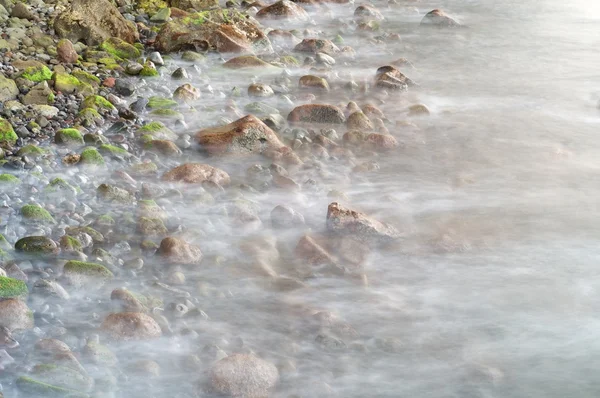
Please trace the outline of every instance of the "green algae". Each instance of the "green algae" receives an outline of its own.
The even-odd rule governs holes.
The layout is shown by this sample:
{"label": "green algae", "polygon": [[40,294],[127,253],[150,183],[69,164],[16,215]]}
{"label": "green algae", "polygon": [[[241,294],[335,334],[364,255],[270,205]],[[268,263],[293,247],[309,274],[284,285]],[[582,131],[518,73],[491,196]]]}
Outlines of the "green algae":
{"label": "green algae", "polygon": [[33,82],[40,82],[48,80],[51,80],[52,76],[52,72],[48,67],[44,65],[45,66],[33,66],[26,68],[23,72],[21,76],[22,77]]}
{"label": "green algae", "polygon": [[132,60],[140,57],[141,53],[137,48],[130,44],[116,37],[111,37],[103,42],[100,47],[103,50],[110,54],[122,59],[130,59]]}
{"label": "green algae", "polygon": [[17,153],[18,156],[30,155],[35,156],[40,156],[45,154],[46,152],[44,149],[34,145],[29,144],[19,149]]}
{"label": "green algae", "polygon": [[84,143],[83,137],[78,129],[72,128],[65,128],[58,131],[55,136],[55,143],[60,144],[65,144],[71,146],[83,145]]}
{"label": "green algae", "polygon": [[154,97],[150,97],[148,102],[147,107],[151,109],[162,109],[173,108],[177,106],[178,104],[176,101],[156,96],[152,96]]}
{"label": "green algae", "polygon": [[85,98],[80,107],[81,110],[87,108],[93,109],[97,111],[112,111],[115,109],[114,105],[109,102],[108,100],[101,96],[97,95],[92,95]]}
{"label": "green algae", "polygon": [[26,298],[28,294],[28,289],[26,283],[20,280],[12,278],[0,276],[0,298],[4,299],[9,298]]}
{"label": "green algae", "polygon": [[78,70],[71,72],[72,76],[76,77],[79,81],[89,84],[96,87],[100,85],[101,81],[99,78],[93,75],[92,74],[82,70]]}
{"label": "green algae", "polygon": [[0,144],[5,145],[9,145],[11,146],[15,144],[18,139],[18,137],[14,131],[12,126],[6,119],[0,118]]}
{"label": "green algae", "polygon": [[73,390],[56,386],[42,382],[26,376],[21,376],[16,381],[16,385],[18,389],[25,393],[35,397],[41,396],[51,398],[89,398],[89,395]]}
{"label": "green algae", "polygon": [[37,205],[24,205],[21,209],[21,215],[25,218],[29,220],[35,221],[39,221],[54,222],[54,219],[48,211],[41,207]]}
{"label": "green algae", "polygon": [[18,184],[21,182],[19,178],[11,174],[9,174],[3,173],[5,174],[0,174],[0,184]]}
{"label": "green algae", "polygon": [[98,276],[107,279],[112,279],[114,276],[112,272],[107,268],[101,264],[81,261],[71,260],[66,263],[63,269],[63,272],[68,273],[72,273],[93,276]]}
{"label": "green algae", "polygon": [[105,163],[103,156],[94,148],[87,148],[82,151],[81,155],[80,162],[85,165],[104,165]]}
{"label": "green algae", "polygon": [[116,146],[107,144],[104,144],[99,147],[99,151],[104,154],[119,155],[130,155],[128,151],[122,148],[120,148]]}

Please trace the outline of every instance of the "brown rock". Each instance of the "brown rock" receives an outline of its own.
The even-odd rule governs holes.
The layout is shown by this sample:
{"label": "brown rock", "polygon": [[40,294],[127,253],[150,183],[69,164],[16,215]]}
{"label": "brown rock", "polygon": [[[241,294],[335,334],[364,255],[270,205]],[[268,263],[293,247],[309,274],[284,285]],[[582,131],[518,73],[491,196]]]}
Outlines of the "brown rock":
{"label": "brown rock", "polygon": [[362,112],[363,110],[364,114],[370,117],[372,116],[380,118],[385,119],[385,115],[384,114],[379,108],[374,105],[370,104],[367,104],[362,107]]}
{"label": "brown rock", "polygon": [[202,261],[203,255],[199,247],[190,244],[181,239],[172,237],[167,237],[162,240],[159,248],[157,254],[166,260],[170,264],[179,264],[194,265],[198,264]]}
{"label": "brown rock", "polygon": [[311,265],[335,265],[336,261],[330,253],[323,247],[316,242],[312,237],[305,235],[299,241],[295,249],[296,256]]}
{"label": "brown rock", "polygon": [[378,68],[376,75],[376,87],[387,89],[397,90],[404,91],[410,86],[416,85],[412,80],[407,77],[395,67],[390,65]]}
{"label": "brown rock", "polygon": [[458,27],[462,25],[439,9],[434,9],[426,14],[422,20],[420,24],[426,26],[447,27]]}
{"label": "brown rock", "polygon": [[[168,4],[172,7],[175,7],[182,10],[195,9],[193,10],[199,11],[206,10],[218,7],[218,1],[214,0],[170,0]],[[173,16],[173,13],[171,13],[171,16]]]}
{"label": "brown rock", "polygon": [[366,131],[373,130],[373,126],[369,118],[361,111],[352,113],[346,120],[346,125],[349,130],[353,130]]}
{"label": "brown rock", "polygon": [[266,68],[275,69],[276,67],[266,62],[255,56],[251,55],[246,55],[244,56],[239,56],[231,59],[224,63],[223,67],[231,69],[257,68]]}
{"label": "brown rock", "polygon": [[187,102],[196,100],[200,98],[201,96],[200,90],[190,84],[187,83],[180,86],[174,91],[173,95],[174,99]]}
{"label": "brown rock", "polygon": [[30,8],[23,2],[17,2],[13,7],[11,12],[11,16],[17,18],[25,19],[29,20],[33,20],[36,18],[34,14]]}
{"label": "brown rock", "polygon": [[65,343],[59,340],[55,339],[39,339],[35,344],[35,349],[36,353],[43,355],[48,355],[53,356],[57,354],[62,354],[71,352],[69,346]]}
{"label": "brown rock", "polygon": [[314,123],[337,124],[341,124],[345,122],[345,117],[343,112],[338,108],[332,105],[318,104],[308,104],[295,107],[288,116],[287,120],[293,123],[297,122],[304,123]]}
{"label": "brown rock", "polygon": [[374,7],[370,5],[360,5],[355,9],[354,16],[361,19],[370,19],[383,20],[384,18],[383,14],[378,10]]}
{"label": "brown rock", "polygon": [[201,146],[211,154],[224,154],[222,153],[235,154],[265,153],[268,150],[277,150],[285,146],[279,139],[276,133],[265,124],[253,115],[248,115],[236,121],[224,126],[210,128],[202,130],[196,134],[196,139]]}
{"label": "brown rock", "polygon": [[159,153],[163,155],[172,157],[176,156],[180,156],[182,153],[181,149],[173,142],[168,140],[153,140],[148,143],[149,148],[154,150]]}
{"label": "brown rock", "polygon": [[63,38],[67,38],[73,42],[81,40],[85,42],[89,45],[96,45],[111,37],[117,37],[129,43],[133,43],[139,40],[138,32],[135,24],[125,19],[116,8],[107,0],[74,0],[66,4],[69,4],[68,8],[56,17],[54,24],[54,28],[58,36]]}
{"label": "brown rock", "polygon": [[248,88],[248,95],[251,97],[270,97],[274,95],[274,91],[273,90],[269,85],[257,83],[252,83]]}
{"label": "brown rock", "polygon": [[333,55],[341,51],[334,43],[329,40],[325,39],[305,39],[293,49],[298,52],[303,52],[315,54],[321,52],[325,53],[329,55]]}
{"label": "brown rock", "polygon": [[287,46],[294,46],[298,44],[301,40],[295,36],[290,32],[285,30],[275,29],[268,33],[268,37],[274,45]]}
{"label": "brown rock", "polygon": [[390,241],[399,238],[399,232],[394,227],[371,218],[365,214],[344,207],[337,202],[333,202],[328,206],[327,219],[326,225],[328,230],[337,234],[346,235],[350,235],[361,241],[369,242],[384,241]]}
{"label": "brown rock", "polygon": [[71,41],[67,39],[61,39],[57,45],[57,57],[60,62],[65,63],[72,64],[76,63],[78,59],[78,55]]}
{"label": "brown rock", "polygon": [[9,299],[0,301],[0,326],[6,327],[9,331],[31,329],[34,327],[34,320],[32,312],[24,302],[18,299]]}
{"label": "brown rock", "polygon": [[121,313],[109,314],[102,324],[101,329],[109,334],[113,339],[126,341],[131,340],[140,340],[151,339],[161,337],[162,333],[160,327],[153,318],[143,313],[135,312],[125,312]]}
{"label": "brown rock", "polygon": [[163,181],[173,181],[189,183],[200,183],[208,181],[221,185],[228,185],[230,182],[230,177],[225,171],[205,164],[195,163],[186,163],[171,170],[163,175]]}
{"label": "brown rock", "polygon": [[214,364],[210,370],[210,380],[212,388],[219,393],[233,397],[246,398],[269,398],[270,392],[275,386],[278,380],[279,376],[277,368],[269,362],[250,354],[233,354],[220,360]]}
{"label": "brown rock", "polygon": [[237,53],[241,52],[262,53],[268,53],[272,52],[270,41],[255,22],[244,14],[234,10],[230,10],[226,13],[219,9],[190,15],[180,18],[174,18],[169,22],[164,24],[158,34],[155,45],[160,52],[170,52],[198,48],[205,49],[214,48],[221,53]]}
{"label": "brown rock", "polygon": [[123,288],[116,288],[111,293],[111,300],[119,303],[122,311],[133,312],[143,312],[145,309],[138,299],[129,291]]}
{"label": "brown rock", "polygon": [[316,89],[322,91],[329,91],[330,87],[326,79],[317,76],[311,75],[305,75],[300,78],[299,83],[299,87],[301,88]]}
{"label": "brown rock", "polygon": [[281,0],[271,5],[263,8],[256,14],[256,18],[273,19],[280,19],[291,20],[306,21],[309,17],[306,11],[301,7],[293,2],[286,0]]}

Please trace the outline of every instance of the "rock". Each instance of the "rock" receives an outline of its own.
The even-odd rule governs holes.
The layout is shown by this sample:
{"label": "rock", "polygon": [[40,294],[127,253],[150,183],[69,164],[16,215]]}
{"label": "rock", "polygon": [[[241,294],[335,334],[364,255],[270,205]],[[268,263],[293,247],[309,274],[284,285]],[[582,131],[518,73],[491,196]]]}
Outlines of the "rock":
{"label": "rock", "polygon": [[164,7],[157,11],[150,19],[151,21],[157,23],[162,23],[166,22],[170,19],[171,15],[171,8],[169,7]]}
{"label": "rock", "polygon": [[32,295],[40,297],[42,300],[46,301],[52,298],[54,299],[67,300],[71,297],[70,296],[63,286],[56,282],[51,280],[45,279],[38,279],[34,284],[32,290]]}
{"label": "rock", "polygon": [[153,140],[145,144],[149,150],[153,150],[165,156],[173,157],[180,156],[182,153],[181,149],[173,142],[168,140]]}
{"label": "rock", "polygon": [[160,327],[153,318],[143,313],[135,312],[122,312],[108,315],[102,324],[101,329],[109,334],[113,339],[125,341],[134,340],[143,340],[157,338],[161,337],[162,333]]}
{"label": "rock", "polygon": [[182,10],[186,10],[193,9],[197,11],[209,10],[211,9],[218,8],[219,4],[218,0],[170,0],[170,6],[178,8]]}
{"label": "rock", "polygon": [[44,105],[36,104],[38,105],[33,105],[33,108],[35,112],[39,115],[48,119],[51,119],[56,117],[60,111],[59,110],[59,109],[53,106],[48,105]]}
{"label": "rock", "polygon": [[0,74],[0,103],[7,101],[16,99],[18,94],[19,94],[19,90],[14,80],[7,78],[2,74]]}
{"label": "rock", "polygon": [[15,244],[15,250],[21,252],[25,253],[38,255],[47,254],[57,254],[60,250],[57,244],[51,239],[47,237],[43,236],[29,236],[19,239]]}
{"label": "rock", "polygon": [[73,94],[94,95],[94,88],[89,84],[81,81],[75,77],[66,73],[55,73],[52,77],[54,83],[54,87],[56,91],[62,92],[66,94]]}
{"label": "rock", "polygon": [[11,12],[11,16],[17,18],[32,20],[36,19],[35,15],[28,6],[24,3],[19,1],[13,7]]}
{"label": "rock", "polygon": [[55,96],[53,92],[48,85],[47,80],[39,83],[35,86],[27,93],[23,99],[23,103],[29,105],[48,105],[54,102]]}
{"label": "rock", "polygon": [[28,294],[28,290],[27,286],[24,281],[3,276],[0,276],[0,299],[15,298],[26,299]]}
{"label": "rock", "polygon": [[164,174],[162,179],[165,181],[192,183],[202,183],[207,181],[222,186],[230,184],[230,177],[225,171],[205,164],[195,163],[186,163],[175,168]]}
{"label": "rock", "polygon": [[107,0],[73,0],[68,3],[67,9],[57,16],[54,22],[54,28],[58,36],[62,38],[66,38],[74,42],[81,40],[90,45],[96,45],[111,37],[117,37],[129,43],[133,43],[140,39],[135,24],[125,19],[111,2]]}
{"label": "rock", "polygon": [[383,66],[377,70],[375,79],[376,83],[376,87],[386,89],[405,91],[409,86],[416,85],[413,81],[407,77],[394,66]]}
{"label": "rock", "polygon": [[102,42],[100,48],[110,54],[118,58],[134,60],[140,57],[141,54],[139,49],[118,37],[111,37]]}
{"label": "rock", "polygon": [[94,148],[86,148],[81,152],[79,163],[85,166],[89,166],[94,167],[106,165],[104,159],[100,153]]}
{"label": "rock", "polygon": [[248,95],[251,97],[270,97],[274,95],[274,91],[273,90],[269,85],[257,83],[253,83],[255,84],[251,84],[248,88]]}
{"label": "rock", "polygon": [[256,14],[256,18],[267,19],[282,19],[289,20],[306,21],[309,17],[306,11],[300,6],[295,3],[288,0],[281,0],[273,4],[263,8]]}
{"label": "rock", "polygon": [[342,110],[332,105],[318,104],[305,104],[307,105],[302,105],[295,108],[291,111],[287,118],[288,122],[297,123],[313,123],[336,124],[341,124],[345,122],[345,117]]}
{"label": "rock", "polygon": [[164,61],[160,53],[156,51],[154,51],[149,54],[148,59],[156,65],[162,66],[163,64],[164,66]]}
{"label": "rock", "polygon": [[251,55],[245,55],[232,58],[223,64],[223,67],[231,69],[261,68],[271,69],[275,69],[276,67],[266,62],[255,56]]}
{"label": "rock", "polygon": [[373,6],[365,4],[359,6],[355,9],[354,16],[360,19],[368,19],[383,20],[384,18],[380,11]]}
{"label": "rock", "polygon": [[37,205],[33,205],[25,205],[21,207],[20,213],[24,220],[35,222],[48,222],[55,223],[54,219],[47,210]]}
{"label": "rock", "polygon": [[340,52],[340,50],[334,43],[329,40],[325,39],[305,39],[295,46],[294,50],[298,52],[303,52],[315,54],[321,52],[331,56],[335,54]]}
{"label": "rock", "polygon": [[233,397],[248,398],[265,398],[270,396],[270,392],[275,386],[278,381],[279,375],[277,368],[269,362],[250,354],[233,354],[220,360],[213,365],[210,370],[210,380],[212,388],[218,393]]}
{"label": "rock", "polygon": [[288,206],[279,205],[274,208],[271,212],[271,223],[274,228],[292,228],[302,226],[304,225],[305,221],[303,216],[290,207]]}
{"label": "rock", "polygon": [[215,48],[219,53],[260,52],[272,52],[271,44],[268,39],[257,24],[240,12],[233,10],[214,10],[193,14],[180,18],[175,18],[163,25],[157,36],[156,43],[157,50],[165,53],[183,50]]}
{"label": "rock", "polygon": [[131,204],[135,202],[135,197],[126,190],[118,187],[114,185],[106,184],[100,184],[97,189],[97,196],[104,201],[112,202],[116,202],[124,204]]}
{"label": "rock", "polygon": [[78,147],[84,145],[84,140],[82,135],[80,131],[74,128],[66,128],[60,130],[56,132],[55,137],[55,143],[65,145],[69,147]]}
{"label": "rock", "polygon": [[85,393],[52,385],[39,381],[27,376],[21,376],[16,381],[16,385],[19,390],[20,391],[28,396],[34,397],[39,396],[65,397],[74,398],[86,398],[89,396]]}
{"label": "rock", "polygon": [[175,90],[173,94],[173,98],[177,100],[186,102],[198,100],[201,96],[200,90],[190,84],[187,83],[180,86]]}
{"label": "rock", "polygon": [[367,116],[361,111],[357,111],[349,115],[346,121],[346,125],[349,130],[368,131],[373,131],[373,126],[371,122]]}
{"label": "rock", "polygon": [[330,87],[326,79],[317,76],[311,75],[305,75],[300,78],[299,83],[299,88],[314,89],[321,91],[329,91]]}
{"label": "rock", "polygon": [[34,326],[34,318],[32,312],[24,302],[18,299],[13,298],[0,301],[0,326],[6,327],[11,331],[32,329]]}
{"label": "rock", "polygon": [[71,41],[67,39],[60,39],[57,45],[57,57],[60,62],[70,64],[75,64],[78,60],[78,55]]}
{"label": "rock", "polygon": [[384,134],[372,133],[367,133],[359,131],[350,131],[343,135],[343,139],[344,143],[351,146],[362,147],[362,148],[381,152],[388,151],[398,147],[399,143],[393,136]]}
{"label": "rock", "polygon": [[136,89],[136,85],[135,81],[127,78],[118,78],[115,83],[115,89],[117,93],[126,97],[133,95]]}
{"label": "rock", "polygon": [[107,268],[100,264],[73,260],[66,263],[63,269],[63,276],[69,284],[78,288],[87,287],[87,288],[94,287],[101,287],[106,281],[111,280],[114,276]]}
{"label": "rock", "polygon": [[110,297],[112,301],[118,302],[120,307],[122,307],[122,311],[133,312],[142,312],[146,310],[139,300],[137,299],[135,295],[126,289],[122,288],[117,288],[112,291]]}
{"label": "rock", "polygon": [[11,147],[15,144],[18,139],[18,137],[9,121],[6,120],[0,117],[0,147]]}
{"label": "rock", "polygon": [[37,354],[44,356],[53,356],[57,354],[69,353],[71,351],[68,345],[60,340],[50,338],[48,339],[41,339],[36,342],[34,347]]}
{"label": "rock", "polygon": [[439,9],[434,9],[426,14],[422,20],[421,25],[425,26],[448,27],[458,27],[462,25]]}
{"label": "rock", "polygon": [[96,341],[89,339],[87,343],[83,349],[83,353],[87,359],[88,359],[93,363],[99,365],[111,367],[117,364],[118,360],[115,354],[107,347],[103,345]]}
{"label": "rock", "polygon": [[78,391],[89,392],[93,386],[93,379],[90,377],[79,372],[79,371],[66,366],[58,366],[55,364],[40,364],[33,367],[31,374],[37,380],[44,383],[62,388]]}
{"label": "rock", "polygon": [[408,109],[408,116],[426,116],[430,114],[430,111],[426,105],[422,104],[417,104],[410,106]]}
{"label": "rock", "polygon": [[253,115],[248,115],[236,121],[224,126],[205,129],[196,134],[196,140],[203,148],[211,154],[239,154],[264,153],[269,150],[278,150],[284,146],[275,132]]}
{"label": "rock", "polygon": [[181,265],[179,264],[188,265],[196,265],[201,263],[203,255],[199,247],[190,244],[181,239],[172,237],[167,237],[162,240],[159,248],[157,254],[170,264]]}
{"label": "rock", "polygon": [[326,225],[328,230],[337,234],[344,235],[350,235],[361,241],[370,242],[388,242],[399,238],[400,234],[394,227],[371,218],[365,214],[345,208],[337,202],[333,202],[328,206],[327,219]]}
{"label": "rock", "polygon": [[336,265],[336,261],[332,255],[322,246],[317,243],[312,237],[305,235],[299,240],[295,249],[295,253],[298,258],[313,266],[320,265]]}

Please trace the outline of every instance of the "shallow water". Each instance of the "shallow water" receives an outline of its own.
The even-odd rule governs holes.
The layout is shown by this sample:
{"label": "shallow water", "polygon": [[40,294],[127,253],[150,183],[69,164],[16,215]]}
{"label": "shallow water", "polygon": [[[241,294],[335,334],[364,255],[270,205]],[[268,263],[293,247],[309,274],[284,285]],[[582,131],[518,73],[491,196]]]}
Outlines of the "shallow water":
{"label": "shallow water", "polygon": [[[403,56],[415,66],[401,69],[420,86],[402,95],[351,94],[335,89],[321,100],[343,105],[350,101],[377,104],[387,116],[389,130],[403,145],[399,150],[376,157],[381,170],[363,176],[351,173],[347,163],[323,160],[320,171],[309,167],[293,175],[304,186],[300,192],[278,191],[246,197],[256,203],[263,226],[245,229],[231,224],[220,206],[205,207],[193,200],[199,192],[189,187],[182,198],[164,207],[172,217],[181,217],[188,237],[200,245],[206,257],[199,272],[186,272],[187,284],[182,287],[209,317],[172,322],[173,329],[191,328],[196,334],[167,336],[151,344],[114,346],[124,368],[138,356],[155,360],[162,366],[162,378],[156,381],[131,379],[116,395],[190,397],[203,381],[210,362],[204,362],[193,371],[181,365],[183,356],[197,353],[203,360],[213,344],[228,353],[249,349],[282,366],[293,362],[295,370],[283,372],[275,397],[592,397],[600,391],[597,376],[600,287],[597,268],[598,194],[600,171],[596,162],[600,147],[595,135],[600,124],[598,83],[600,6],[581,1],[442,1],[400,2],[389,10],[385,1],[374,3],[387,16],[382,28],[400,34],[403,40],[383,47],[371,46],[366,38],[344,33],[345,42],[357,51],[357,59],[346,65],[339,61],[334,70],[370,82],[377,68]],[[305,288],[284,292],[274,289],[257,262],[270,262],[278,275],[301,278],[304,270],[294,268],[291,253],[304,232],[323,233],[331,189],[344,191],[347,205],[397,226],[403,235],[400,245],[370,253],[363,268],[366,280],[320,276],[304,279]],[[270,83],[280,74],[244,75],[221,70],[215,56],[191,80],[204,92],[196,113],[187,115],[185,133],[224,122],[220,118],[236,119],[217,110],[230,100],[218,94],[238,86],[244,93],[250,81]],[[106,296],[77,299],[65,307],[64,324],[79,329],[82,338],[94,331],[110,308]],[[348,347],[328,351],[315,341],[319,332],[313,314],[328,310],[355,328],[356,336],[344,339]],[[278,204],[288,204],[306,217],[307,229],[282,232],[271,230],[269,212]],[[244,182],[247,167],[255,163],[270,165],[266,159],[214,159],[195,152],[186,158],[224,168],[236,182]],[[469,27],[457,30],[419,29],[420,18],[432,8],[441,8]],[[165,276],[151,270],[114,284],[151,292],[153,280]],[[324,37],[333,38],[340,27],[327,15],[311,14]],[[432,110],[429,117],[407,118],[406,107],[421,102]],[[332,6],[332,14],[343,21],[351,20],[355,5]],[[266,99],[285,116],[294,105]],[[292,82],[307,72],[302,69],[290,69]],[[400,127],[395,123],[409,119],[416,127]],[[240,250],[241,241],[261,252]],[[318,183],[314,190],[305,181],[311,177]],[[240,108],[253,100],[242,98],[237,102]],[[207,94],[206,83],[218,93]]]}

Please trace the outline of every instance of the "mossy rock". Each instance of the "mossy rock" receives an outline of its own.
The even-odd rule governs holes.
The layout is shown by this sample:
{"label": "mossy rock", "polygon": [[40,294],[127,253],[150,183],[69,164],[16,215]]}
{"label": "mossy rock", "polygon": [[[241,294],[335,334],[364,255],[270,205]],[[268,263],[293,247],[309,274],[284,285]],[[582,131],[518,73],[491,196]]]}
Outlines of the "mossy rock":
{"label": "mossy rock", "polygon": [[64,274],[77,274],[82,275],[95,276],[99,277],[103,279],[112,279],[114,276],[112,272],[109,269],[102,265],[97,263],[72,260],[67,262],[64,266],[63,271]]}
{"label": "mossy rock", "polygon": [[17,153],[18,156],[31,155],[29,156],[38,157],[43,155],[47,153],[44,149],[34,145],[29,144],[19,149]]}
{"label": "mossy rock", "polygon": [[122,148],[120,148],[116,146],[107,144],[104,144],[99,147],[100,154],[101,153],[106,155],[110,155],[122,157],[126,157],[131,155],[128,151]]}
{"label": "mossy rock", "polygon": [[103,42],[100,47],[103,50],[110,54],[122,59],[129,59],[133,60],[139,58],[141,54],[137,48],[130,44],[116,37],[111,37]]}
{"label": "mossy rock", "polygon": [[6,184],[17,185],[21,183],[20,179],[17,177],[11,174],[3,173],[5,174],[0,174],[0,184]]}
{"label": "mossy rock", "polygon": [[197,52],[188,50],[183,52],[181,58],[184,61],[197,63],[202,62],[205,60],[205,56]]}
{"label": "mossy rock", "polygon": [[48,211],[41,207],[37,205],[24,205],[21,209],[21,215],[26,219],[30,221],[45,222],[55,222],[54,218],[51,215]]}
{"label": "mossy rock", "polygon": [[152,96],[154,97],[150,97],[148,102],[147,107],[151,109],[165,109],[177,107],[178,103],[172,99],[168,99],[156,96]]}
{"label": "mossy rock", "polygon": [[129,170],[131,174],[136,175],[145,176],[152,175],[156,175],[158,172],[158,166],[153,162],[145,162],[136,164],[130,166]]}
{"label": "mossy rock", "polygon": [[168,128],[161,122],[153,121],[143,126],[137,130],[136,134],[143,136],[144,135],[150,135],[151,139],[162,139],[175,141],[178,137],[177,134],[172,131]]}
{"label": "mossy rock", "polygon": [[89,108],[84,108],[78,113],[77,117],[80,123],[85,127],[90,127],[103,120],[102,116],[95,109]]}
{"label": "mossy rock", "polygon": [[138,230],[143,236],[150,237],[160,237],[168,235],[168,231],[162,220],[158,218],[140,217],[138,224]]}
{"label": "mossy rock", "polygon": [[21,75],[22,78],[29,80],[33,82],[40,82],[52,79],[52,73],[50,69],[44,65],[40,66],[32,66],[24,69]]}
{"label": "mossy rock", "polygon": [[83,354],[90,360],[97,365],[101,365],[110,367],[116,365],[118,362],[117,356],[107,347],[97,342],[89,341],[83,349]]}
{"label": "mossy rock", "polygon": [[91,85],[92,86],[97,87],[100,85],[101,81],[99,78],[93,75],[92,74],[82,70],[76,70],[70,73],[80,81]]}
{"label": "mossy rock", "polygon": [[56,91],[58,91],[69,94],[74,94],[93,95],[95,91],[93,87],[89,84],[81,81],[74,76],[70,75],[66,73],[54,73],[52,78],[54,82],[54,87]]}
{"label": "mossy rock", "polygon": [[108,139],[103,135],[95,133],[86,133],[83,138],[85,143],[87,144],[96,145],[108,144]]}
{"label": "mossy rock", "polygon": [[97,226],[98,225],[105,226],[112,226],[116,224],[115,220],[114,219],[111,215],[107,214],[103,214],[105,215],[101,215],[96,221]]}
{"label": "mossy rock", "polygon": [[77,195],[79,192],[77,188],[71,185],[61,178],[56,178],[51,180],[44,190],[47,193],[58,193],[58,192],[73,196]]}
{"label": "mossy rock", "polygon": [[287,55],[289,56],[284,56],[280,57],[279,61],[283,64],[287,66],[300,66],[300,61],[298,61],[296,57]]}
{"label": "mossy rock", "polygon": [[15,298],[26,299],[28,292],[28,288],[25,282],[17,279],[6,277],[0,276],[0,299]]}
{"label": "mossy rock", "polygon": [[161,9],[169,6],[167,1],[161,0],[137,0],[136,3],[138,9],[142,10],[148,14],[153,15]]}
{"label": "mossy rock", "polygon": [[48,363],[46,364],[38,364],[32,369],[32,373],[37,380],[52,385],[63,388],[89,392],[93,386],[93,379],[84,375],[77,370],[67,367]]}
{"label": "mossy rock", "polygon": [[85,233],[92,237],[94,244],[103,243],[105,240],[103,235],[98,231],[91,227],[87,226],[85,227],[70,227],[65,230],[66,234],[73,236],[77,235],[80,233]]}
{"label": "mossy rock", "polygon": [[149,62],[146,62],[143,66],[142,70],[140,71],[139,76],[146,77],[154,77],[159,76],[159,73],[153,64]]}
{"label": "mossy rock", "polygon": [[60,247],[62,251],[71,252],[79,252],[83,250],[83,248],[81,242],[77,239],[68,235],[64,235],[60,238],[59,243]]}
{"label": "mossy rock", "polygon": [[105,184],[101,184],[97,189],[97,196],[101,199],[105,201],[116,202],[126,204],[131,204],[135,202],[135,197],[126,190],[113,185]]}
{"label": "mossy rock", "polygon": [[59,249],[55,242],[49,238],[44,236],[29,236],[19,239],[15,244],[15,249],[20,252],[31,254],[54,254],[58,253]]}
{"label": "mossy rock", "polygon": [[84,109],[86,108],[93,109],[101,113],[104,112],[111,112],[116,109],[113,104],[111,104],[108,100],[101,96],[97,95],[91,95],[93,96],[86,97],[82,103],[79,109]]}
{"label": "mossy rock", "polygon": [[149,115],[154,116],[160,118],[171,120],[177,120],[184,121],[184,117],[182,113],[179,112],[172,109],[154,109]]}
{"label": "mossy rock", "polygon": [[13,146],[18,139],[18,137],[14,130],[12,126],[6,119],[0,118],[0,145],[5,146]]}
{"label": "mossy rock", "polygon": [[100,166],[105,165],[104,157],[94,148],[85,148],[81,154],[80,163],[84,165],[96,166]]}
{"label": "mossy rock", "polygon": [[89,395],[77,391],[56,386],[42,382],[26,376],[21,376],[16,381],[16,385],[19,390],[31,397],[58,398],[89,398]]}
{"label": "mossy rock", "polygon": [[74,128],[66,128],[58,131],[55,135],[55,143],[59,144],[63,144],[71,147],[75,147],[84,145],[84,140],[82,135],[80,131]]}

